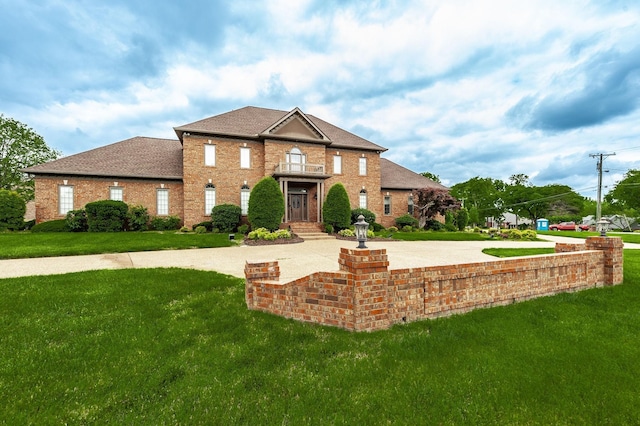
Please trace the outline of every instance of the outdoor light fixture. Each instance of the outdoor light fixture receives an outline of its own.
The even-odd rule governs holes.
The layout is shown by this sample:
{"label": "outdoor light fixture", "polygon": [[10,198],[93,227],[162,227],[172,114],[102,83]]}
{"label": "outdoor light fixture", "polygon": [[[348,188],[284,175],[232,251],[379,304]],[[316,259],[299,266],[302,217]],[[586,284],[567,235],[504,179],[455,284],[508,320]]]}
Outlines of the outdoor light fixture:
{"label": "outdoor light fixture", "polygon": [[602,237],[606,237],[606,233],[610,222],[606,219],[605,218],[601,218],[596,224],[597,224],[597,229],[600,233],[601,238]]}
{"label": "outdoor light fixture", "polygon": [[365,243],[367,239],[367,232],[369,225],[364,219],[364,215],[358,215],[358,220],[355,224],[355,228],[356,237],[359,243],[357,249],[367,249]]}

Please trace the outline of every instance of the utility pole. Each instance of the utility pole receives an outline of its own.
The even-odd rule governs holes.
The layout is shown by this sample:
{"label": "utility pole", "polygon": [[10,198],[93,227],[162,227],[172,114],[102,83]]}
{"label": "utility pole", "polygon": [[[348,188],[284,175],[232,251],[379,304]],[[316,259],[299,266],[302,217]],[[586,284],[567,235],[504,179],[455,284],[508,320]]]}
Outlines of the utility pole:
{"label": "utility pole", "polygon": [[593,158],[598,158],[597,166],[598,176],[597,198],[596,219],[595,217],[596,224],[601,218],[601,206],[602,184],[603,160],[606,158],[613,155],[617,155],[614,153],[604,154],[603,152],[598,154],[590,154],[589,156]]}

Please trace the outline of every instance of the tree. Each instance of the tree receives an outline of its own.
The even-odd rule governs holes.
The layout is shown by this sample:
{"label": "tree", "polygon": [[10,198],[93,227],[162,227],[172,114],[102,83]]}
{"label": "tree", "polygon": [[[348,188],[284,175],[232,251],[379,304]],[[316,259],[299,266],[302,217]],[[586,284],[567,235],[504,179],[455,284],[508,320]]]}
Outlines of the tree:
{"label": "tree", "polygon": [[461,206],[456,199],[450,195],[449,191],[444,189],[423,188],[413,190],[414,200],[414,214],[418,220],[419,227],[423,228],[429,219],[434,218],[437,214],[444,215],[447,211],[457,209]]}
{"label": "tree", "polygon": [[268,176],[260,180],[251,191],[248,207],[248,219],[252,229],[265,228],[271,231],[278,230],[285,212],[285,204],[284,197],[276,180],[272,177]]}
{"label": "tree", "polygon": [[349,198],[345,188],[341,183],[336,183],[328,191],[325,202],[323,206],[323,219],[325,225],[331,225],[336,231],[348,228],[351,223],[351,210]]}
{"label": "tree", "polygon": [[457,199],[462,201],[464,206],[469,209],[469,213],[471,213],[471,209],[475,208],[477,216],[470,222],[475,224],[479,223],[481,218],[491,217],[498,218],[502,216],[504,212],[503,202],[502,198],[505,188],[505,183],[500,180],[489,178],[474,177],[465,182],[457,184],[451,187],[451,195]]}
{"label": "tree", "polygon": [[19,196],[17,192],[4,189],[0,189],[0,230],[6,229],[15,230],[23,229],[24,225],[24,217],[26,209],[25,201]]}
{"label": "tree", "polygon": [[440,183],[441,183],[441,180],[438,175],[432,173],[427,171],[423,172],[422,171],[421,175],[435,182]]}
{"label": "tree", "polygon": [[622,211],[632,209],[636,211],[640,211],[640,170],[632,169],[627,172],[622,180],[616,184],[615,188],[605,195],[604,200],[619,211]]}
{"label": "tree", "polygon": [[0,115],[0,189],[16,190],[24,200],[28,201],[34,199],[34,181],[26,174],[21,171],[22,169],[56,159],[61,153],[48,147],[42,137],[24,124],[16,120]]}

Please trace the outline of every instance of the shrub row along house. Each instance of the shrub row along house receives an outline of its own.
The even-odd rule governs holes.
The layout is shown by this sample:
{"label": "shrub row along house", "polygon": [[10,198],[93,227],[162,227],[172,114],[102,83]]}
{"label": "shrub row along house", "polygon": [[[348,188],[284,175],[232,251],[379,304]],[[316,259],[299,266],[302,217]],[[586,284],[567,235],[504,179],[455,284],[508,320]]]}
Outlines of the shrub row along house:
{"label": "shrub row along house", "polygon": [[284,195],[286,206],[283,221],[285,225],[295,222],[322,222],[322,203],[330,186],[340,181],[347,190],[352,208],[367,208],[376,214],[378,222],[386,227],[394,225],[394,219],[412,210],[412,189],[446,187],[379,156],[387,149],[295,108],[289,112],[255,107],[246,107],[174,128],[178,139],[164,139],[136,137],[25,169],[24,171],[35,176],[36,221],[40,222],[63,218],[68,211],[81,208],[89,202],[106,199],[120,200],[132,205],[143,205],[152,216],[177,216],[188,226],[209,220],[212,208],[219,203],[239,205],[246,216],[251,189],[262,177],[271,176],[277,180]]}

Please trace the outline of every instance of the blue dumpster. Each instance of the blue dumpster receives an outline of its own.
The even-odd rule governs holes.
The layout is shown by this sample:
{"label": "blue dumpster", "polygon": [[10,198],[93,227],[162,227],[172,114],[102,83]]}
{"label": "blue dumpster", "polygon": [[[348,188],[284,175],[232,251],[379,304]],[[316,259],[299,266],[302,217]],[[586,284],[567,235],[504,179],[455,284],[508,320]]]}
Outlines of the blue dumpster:
{"label": "blue dumpster", "polygon": [[547,219],[539,219],[538,218],[536,226],[537,225],[536,229],[539,231],[548,231],[549,229],[549,220]]}

